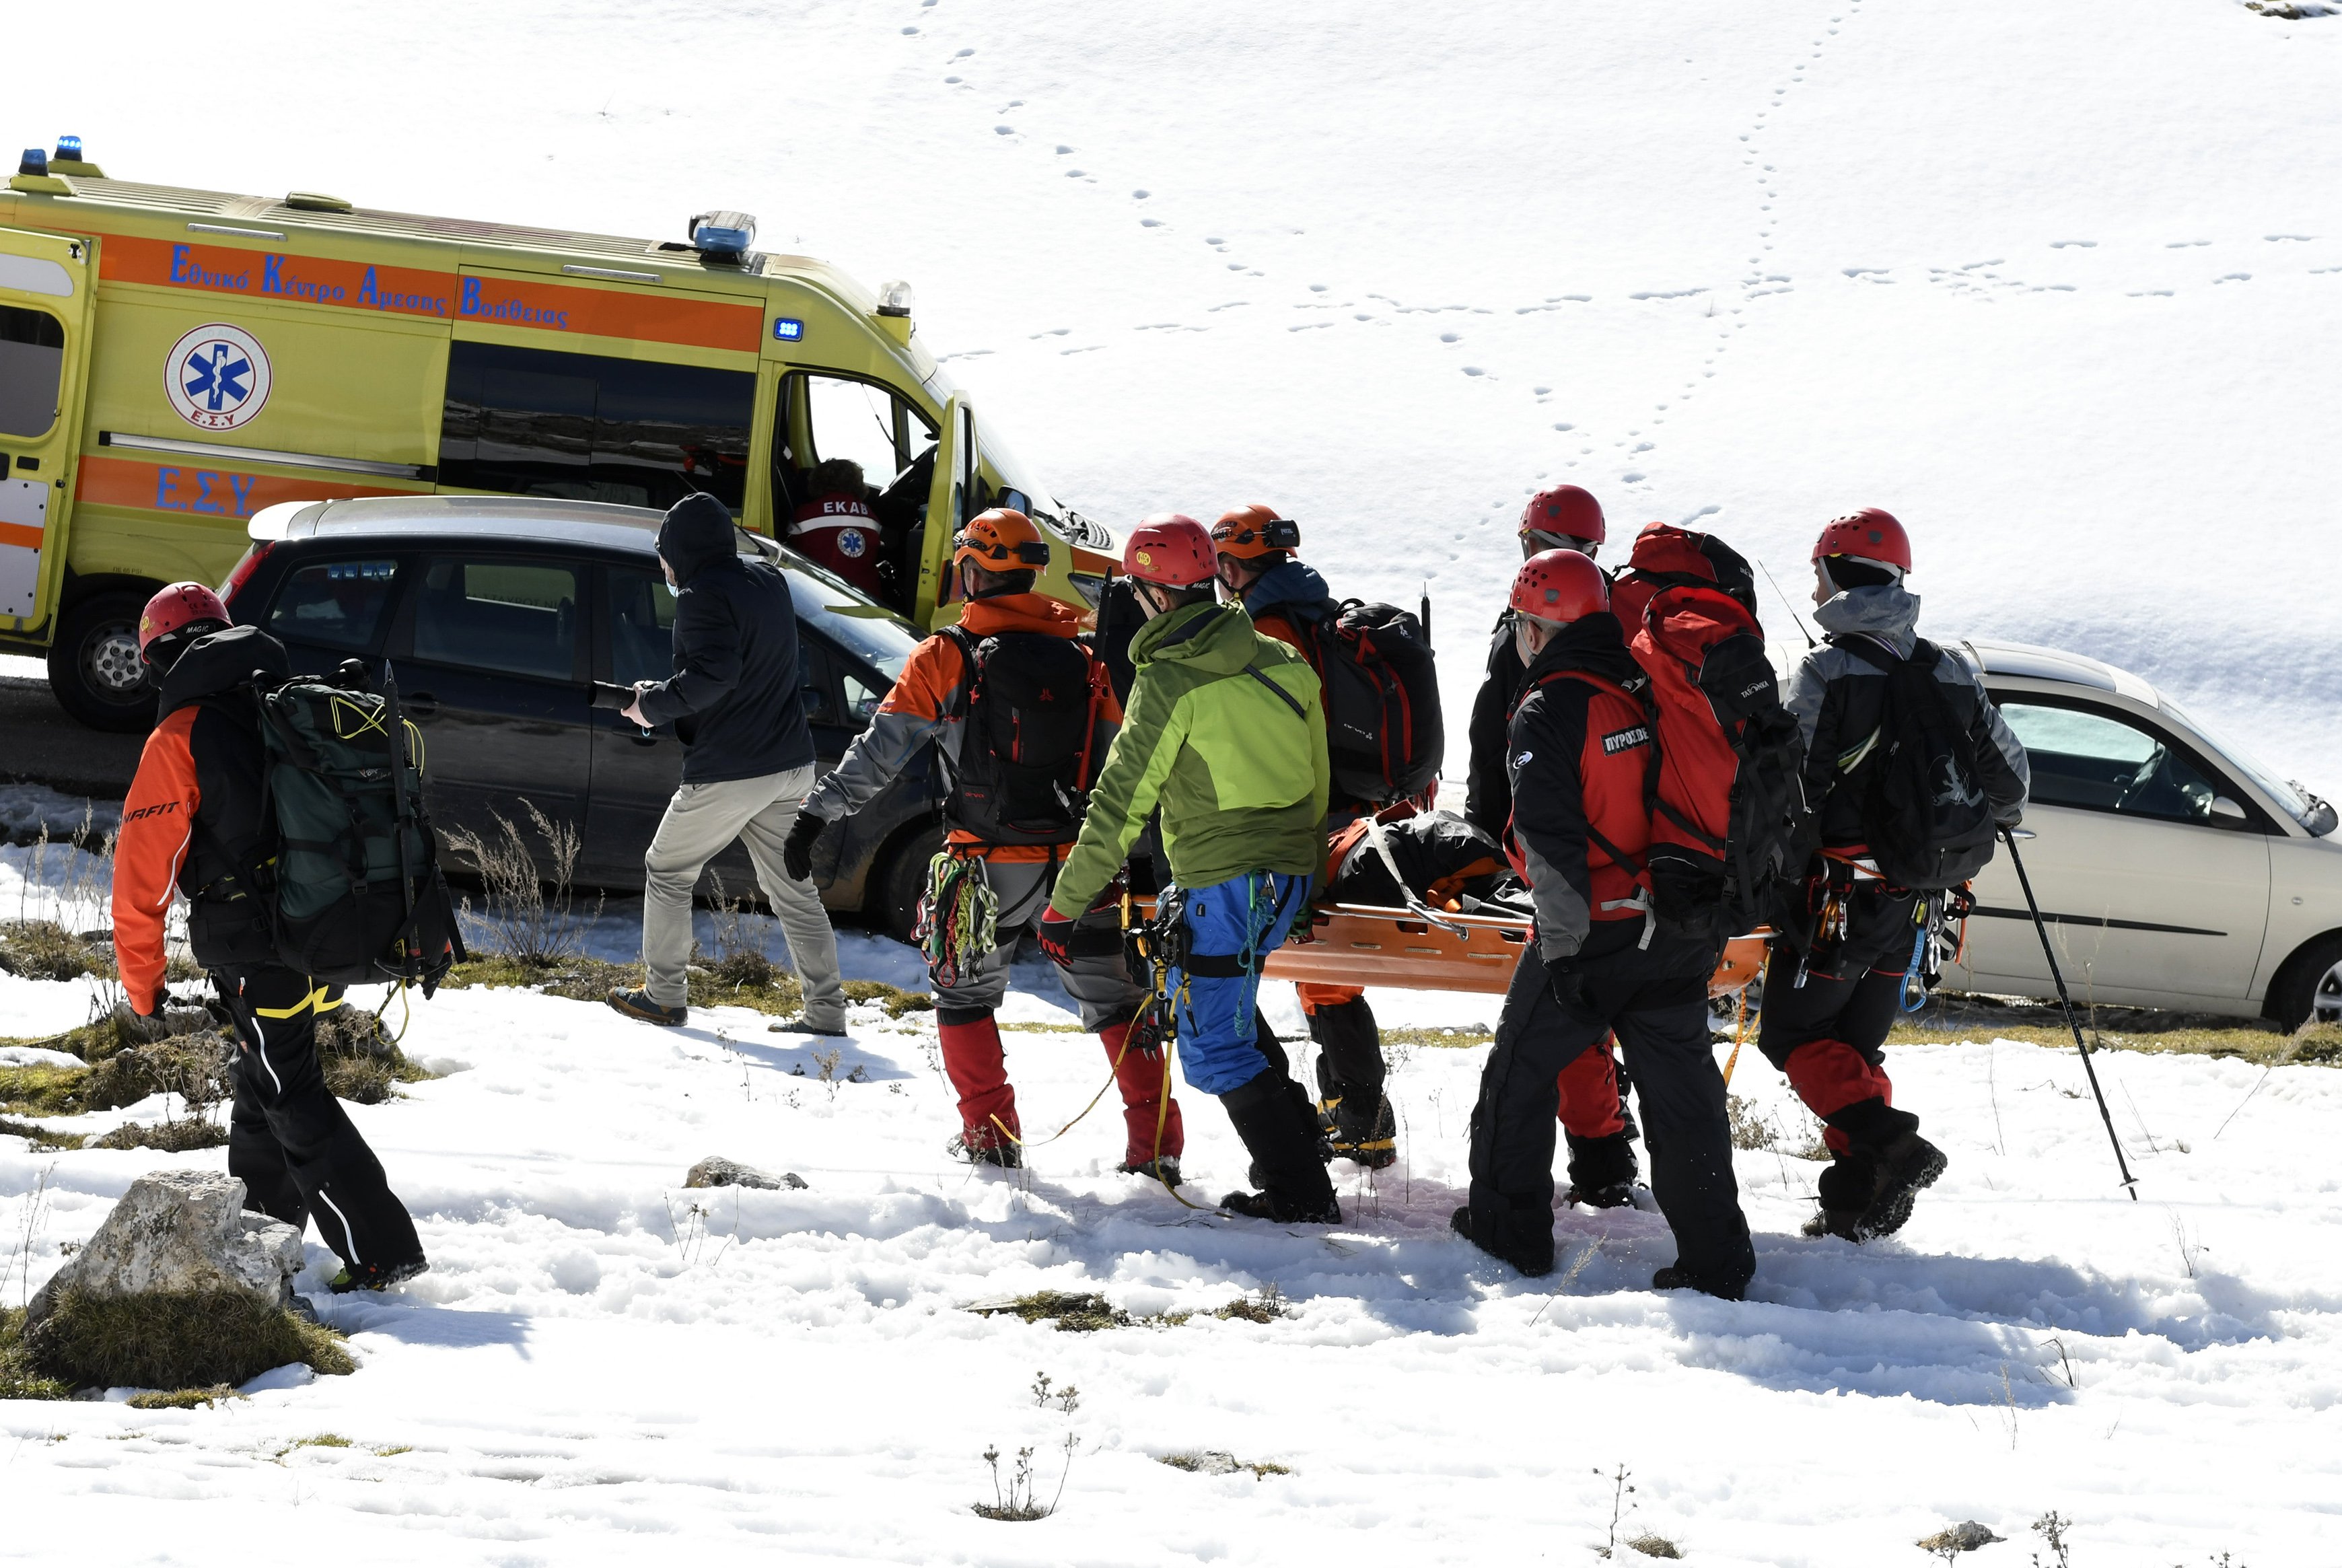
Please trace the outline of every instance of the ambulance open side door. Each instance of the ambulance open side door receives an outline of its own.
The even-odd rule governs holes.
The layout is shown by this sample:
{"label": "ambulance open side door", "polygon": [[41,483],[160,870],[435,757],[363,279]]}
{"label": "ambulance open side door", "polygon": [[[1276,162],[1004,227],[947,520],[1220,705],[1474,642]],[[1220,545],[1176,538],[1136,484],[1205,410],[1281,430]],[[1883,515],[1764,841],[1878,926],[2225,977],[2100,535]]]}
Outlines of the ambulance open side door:
{"label": "ambulance open side door", "polygon": [[62,581],[95,308],[95,241],[85,238],[0,227],[0,633],[29,634],[51,617]]}
{"label": "ambulance open side door", "polygon": [[[951,540],[971,514],[968,509],[976,490],[976,441],[972,410],[962,394],[954,394],[946,402],[936,454],[933,481],[923,528],[913,619],[923,626],[937,625],[937,606],[951,596],[950,571]],[[940,621],[956,621],[956,610]]]}

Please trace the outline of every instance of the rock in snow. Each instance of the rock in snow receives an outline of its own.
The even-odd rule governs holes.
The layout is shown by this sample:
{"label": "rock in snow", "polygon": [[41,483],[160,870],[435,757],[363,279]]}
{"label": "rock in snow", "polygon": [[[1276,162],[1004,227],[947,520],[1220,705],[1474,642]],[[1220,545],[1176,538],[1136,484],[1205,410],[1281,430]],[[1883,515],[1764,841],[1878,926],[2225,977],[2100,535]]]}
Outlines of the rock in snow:
{"label": "rock in snow", "polygon": [[46,1318],[56,1297],[69,1288],[103,1297],[232,1290],[244,1290],[270,1308],[284,1308],[291,1299],[290,1281],[305,1263],[301,1233],[289,1225],[243,1208],[246,1190],[242,1180],[212,1171],[166,1171],[144,1175],[135,1182],[86,1243],[28,1303],[27,1328]]}
{"label": "rock in snow", "polygon": [[1957,1523],[1917,1543],[1921,1549],[1935,1553],[1975,1551],[1984,1545],[2002,1542],[2005,1538],[1995,1533],[1987,1526],[1973,1520]]}
{"label": "rock in snow", "polygon": [[802,1189],[809,1185],[795,1173],[785,1172],[776,1175],[721,1156],[711,1156],[697,1163],[688,1172],[685,1184],[686,1188],[706,1188],[735,1186],[761,1189]]}

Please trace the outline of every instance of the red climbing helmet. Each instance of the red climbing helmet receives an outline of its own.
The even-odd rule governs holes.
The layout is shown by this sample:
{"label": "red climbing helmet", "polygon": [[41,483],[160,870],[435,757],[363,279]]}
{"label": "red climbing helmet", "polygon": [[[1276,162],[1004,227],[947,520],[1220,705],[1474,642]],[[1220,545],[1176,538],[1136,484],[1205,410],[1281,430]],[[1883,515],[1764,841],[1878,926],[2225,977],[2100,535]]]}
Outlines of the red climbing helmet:
{"label": "red climbing helmet", "polygon": [[1909,539],[1902,524],[1887,512],[1873,506],[1831,521],[1819,534],[1811,557],[1816,563],[1830,556],[1845,556],[1894,567],[1904,573],[1911,570],[1912,559]]}
{"label": "red climbing helmet", "polygon": [[138,631],[138,648],[142,662],[145,660],[154,643],[202,623],[213,623],[223,629],[233,623],[225,604],[211,588],[195,582],[179,582],[165,587],[151,597],[142,612]]}
{"label": "red climbing helmet", "polygon": [[1521,565],[1511,588],[1510,604],[1514,610],[1543,621],[1566,624],[1609,608],[1607,583],[1598,567],[1586,555],[1572,549],[1556,548],[1531,556]]}
{"label": "red climbing helmet", "polygon": [[1126,538],[1123,558],[1124,573],[1134,578],[1176,587],[1193,586],[1215,580],[1216,565],[1213,540],[1200,523],[1185,514],[1165,513],[1147,516]]}
{"label": "red climbing helmet", "polygon": [[1517,533],[1524,537],[1533,534],[1560,538],[1570,538],[1598,544],[1607,538],[1604,513],[1597,500],[1586,489],[1573,484],[1560,484],[1543,491],[1532,497],[1525,509]]}

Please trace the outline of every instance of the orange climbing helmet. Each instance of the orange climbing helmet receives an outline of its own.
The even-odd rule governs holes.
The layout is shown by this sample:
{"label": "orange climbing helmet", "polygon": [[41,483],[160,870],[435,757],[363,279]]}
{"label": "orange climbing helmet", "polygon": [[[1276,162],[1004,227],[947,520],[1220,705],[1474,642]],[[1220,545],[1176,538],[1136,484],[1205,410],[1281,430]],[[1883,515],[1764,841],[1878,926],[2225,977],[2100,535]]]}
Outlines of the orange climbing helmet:
{"label": "orange climbing helmet", "polygon": [[970,560],[983,569],[997,573],[1044,569],[1051,560],[1048,544],[1037,528],[1024,513],[1010,508],[994,508],[978,514],[953,536],[953,565]]}
{"label": "orange climbing helmet", "polygon": [[1228,511],[1213,526],[1210,535],[1216,553],[1241,560],[1251,561],[1271,554],[1298,550],[1300,539],[1297,523],[1280,517],[1272,507],[1253,503]]}

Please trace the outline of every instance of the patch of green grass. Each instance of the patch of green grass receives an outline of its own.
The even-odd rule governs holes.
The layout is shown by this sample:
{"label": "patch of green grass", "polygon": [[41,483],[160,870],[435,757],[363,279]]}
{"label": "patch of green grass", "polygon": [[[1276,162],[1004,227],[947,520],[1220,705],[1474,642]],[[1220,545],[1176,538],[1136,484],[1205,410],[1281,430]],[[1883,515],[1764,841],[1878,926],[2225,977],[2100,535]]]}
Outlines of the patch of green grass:
{"label": "patch of green grass", "polygon": [[1086,1033],[1080,1024],[1040,1022],[1001,1022],[996,1024],[1002,1032],[1019,1032],[1043,1034],[1076,1034]]}
{"label": "patch of green grass", "polygon": [[0,922],[0,971],[32,979],[69,981],[91,974],[112,979],[117,972],[109,951],[46,921]]}
{"label": "patch of green grass", "polygon": [[346,1374],[355,1370],[340,1334],[286,1311],[265,1307],[243,1292],[229,1291],[101,1297],[71,1289],[62,1293],[50,1315],[18,1340],[26,1371],[73,1387],[128,1385],[169,1390],[238,1384],[265,1371],[299,1361],[324,1375]]}
{"label": "patch of green grass", "polygon": [[33,1153],[79,1149],[85,1145],[85,1138],[83,1134],[53,1131],[37,1124],[0,1117],[0,1135],[12,1135],[26,1138]]}
{"label": "patch of green grass", "polygon": [[1257,1323],[1267,1323],[1296,1315],[1283,1300],[1279,1287],[1273,1282],[1253,1293],[1235,1299],[1215,1311],[1212,1316],[1224,1321],[1244,1321]]}
{"label": "patch of green grass", "polygon": [[174,1154],[223,1146],[230,1141],[225,1128],[198,1117],[150,1124],[126,1124],[85,1144],[86,1147],[116,1150],[147,1149]]}
{"label": "patch of green grass", "polygon": [[1054,1320],[1059,1332],[1089,1332],[1131,1325],[1136,1320],[1099,1294],[1041,1291],[1011,1299],[976,1303],[966,1310],[988,1317],[998,1314],[1013,1315],[1028,1323]]}
{"label": "patch of green grass", "polygon": [[1156,1456],[1158,1463],[1186,1472],[1216,1474],[1249,1471],[1259,1480],[1271,1475],[1291,1475],[1291,1468],[1274,1462],[1245,1462],[1234,1459],[1232,1454],[1206,1452],[1184,1452]]}
{"label": "patch of green grass", "polygon": [[328,1432],[295,1440],[279,1453],[304,1447],[316,1447],[336,1449],[345,1449],[355,1446],[351,1440],[339,1434]]}
{"label": "patch of green grass", "polygon": [[126,1402],[131,1408],[145,1410],[211,1408],[221,1403],[246,1397],[230,1386],[222,1384],[205,1388],[191,1388],[170,1391],[153,1391],[132,1395]]}
{"label": "patch of green grass", "polygon": [[1489,1044],[1493,1042],[1493,1033],[1485,1029],[1437,1027],[1411,1027],[1407,1028],[1384,1028],[1379,1031],[1381,1040],[1386,1047],[1394,1045],[1470,1048]]}
{"label": "patch of green grass", "polygon": [[62,1400],[71,1398],[73,1389],[70,1382],[46,1374],[33,1364],[25,1347],[23,1333],[25,1312],[20,1309],[0,1309],[0,1400]]}
{"label": "patch of green grass", "polygon": [[[2144,1009],[2103,1007],[2077,1008],[2076,1016],[2091,1048],[2237,1058],[2258,1065],[2310,1064],[2342,1065],[2342,1024],[2312,1024],[2289,1035],[2266,1022]],[[2073,1036],[2057,1007],[2030,1003],[2003,1003],[1979,998],[1944,998],[1913,1017],[1898,1019],[1890,1030],[1889,1044],[1939,1044],[1967,1040],[2008,1039],[2054,1048],[2072,1048]]]}
{"label": "patch of green grass", "polygon": [[75,1115],[92,1109],[87,1094],[89,1072],[87,1068],[54,1065],[0,1066],[0,1111],[43,1116]]}
{"label": "patch of green grass", "polygon": [[844,983],[844,994],[850,1003],[880,1003],[890,1017],[899,1018],[909,1013],[933,1012],[935,1005],[932,996],[926,994],[908,992],[884,983],[860,980],[850,980]]}
{"label": "patch of green grass", "polygon": [[375,1449],[372,1452],[378,1457],[392,1457],[414,1452],[412,1445],[392,1445]]}
{"label": "patch of green grass", "polygon": [[[644,983],[641,966],[588,958],[569,959],[551,967],[532,965],[506,956],[482,958],[454,967],[445,984],[458,988],[478,985],[534,989],[548,995],[596,1003],[604,1002],[611,991],[630,989]],[[713,967],[696,962],[686,974],[686,1002],[694,1007],[740,1006],[775,1016],[793,1016],[803,1011],[802,991],[796,978],[753,952],[733,954]]]}

